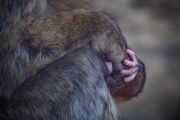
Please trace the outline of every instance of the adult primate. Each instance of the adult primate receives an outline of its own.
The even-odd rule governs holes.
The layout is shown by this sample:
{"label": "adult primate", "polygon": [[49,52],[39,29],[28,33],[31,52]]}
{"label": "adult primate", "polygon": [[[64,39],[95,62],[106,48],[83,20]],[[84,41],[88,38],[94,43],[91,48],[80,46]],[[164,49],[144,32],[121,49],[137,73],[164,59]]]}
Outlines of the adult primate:
{"label": "adult primate", "polygon": [[129,48],[118,26],[113,19],[106,14],[90,6],[86,2],[79,0],[5,0],[1,0],[0,9],[1,14],[0,19],[0,100],[2,104],[0,114],[2,119],[18,120],[33,119],[54,119],[77,120],[81,119],[90,120],[119,120],[119,114],[111,95],[121,97],[130,98],[137,95],[142,89],[145,79],[145,70],[143,63],[139,60],[137,60],[135,55]]}

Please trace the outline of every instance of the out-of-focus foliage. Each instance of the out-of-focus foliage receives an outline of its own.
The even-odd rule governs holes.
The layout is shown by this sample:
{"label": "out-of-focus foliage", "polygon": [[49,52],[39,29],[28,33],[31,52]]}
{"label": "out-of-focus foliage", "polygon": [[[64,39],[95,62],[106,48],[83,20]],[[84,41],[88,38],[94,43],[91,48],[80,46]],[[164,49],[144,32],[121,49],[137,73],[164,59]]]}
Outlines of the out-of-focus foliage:
{"label": "out-of-focus foliage", "polygon": [[155,8],[157,10],[161,12],[173,12],[171,11],[176,12],[180,12],[180,0],[132,0],[132,3],[136,6],[142,6]]}

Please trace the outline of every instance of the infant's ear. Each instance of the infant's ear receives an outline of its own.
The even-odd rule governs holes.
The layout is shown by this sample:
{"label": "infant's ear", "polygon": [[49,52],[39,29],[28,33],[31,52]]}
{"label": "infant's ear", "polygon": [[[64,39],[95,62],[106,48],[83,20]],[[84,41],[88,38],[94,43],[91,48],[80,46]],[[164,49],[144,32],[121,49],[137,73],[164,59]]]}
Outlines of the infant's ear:
{"label": "infant's ear", "polygon": [[109,73],[110,74],[111,74],[113,70],[112,63],[110,62],[106,62],[106,65],[108,69]]}

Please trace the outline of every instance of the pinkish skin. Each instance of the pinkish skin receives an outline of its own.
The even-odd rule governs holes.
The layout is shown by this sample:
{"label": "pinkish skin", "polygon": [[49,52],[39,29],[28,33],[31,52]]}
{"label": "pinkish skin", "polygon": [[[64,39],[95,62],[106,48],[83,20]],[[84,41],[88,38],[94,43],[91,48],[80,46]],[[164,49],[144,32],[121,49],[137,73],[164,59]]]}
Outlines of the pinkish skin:
{"label": "pinkish skin", "polygon": [[[131,82],[136,76],[138,72],[138,68],[139,70],[138,65],[138,61],[135,54],[132,50],[128,49],[126,51],[128,55],[132,58],[133,61],[130,61],[126,59],[124,60],[124,64],[132,68],[125,70],[127,69],[124,69],[120,70],[120,74],[124,75],[128,75],[128,77],[125,77],[124,80],[126,83]],[[113,68],[112,67],[112,63],[110,62],[106,62],[107,67],[109,72],[112,73]]]}

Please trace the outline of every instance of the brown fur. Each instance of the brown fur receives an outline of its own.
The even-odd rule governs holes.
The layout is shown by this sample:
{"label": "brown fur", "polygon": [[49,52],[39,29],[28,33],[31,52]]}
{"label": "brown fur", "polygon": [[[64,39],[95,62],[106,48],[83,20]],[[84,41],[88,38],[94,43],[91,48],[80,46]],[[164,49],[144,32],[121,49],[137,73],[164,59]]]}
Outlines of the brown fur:
{"label": "brown fur", "polygon": [[[122,60],[128,57],[125,51],[128,47],[124,38],[117,24],[106,14],[90,6],[85,2],[78,0],[36,0],[31,0],[27,1],[23,0],[13,0],[15,1],[7,0],[5,1],[1,0],[0,9],[1,13],[0,26],[0,60],[1,58],[0,67],[0,95],[1,101],[5,100],[10,102],[10,106],[7,110],[9,114],[14,113],[22,112],[25,110],[17,107],[23,107],[27,106],[20,103],[27,100],[22,97],[28,97],[33,98],[33,96],[27,94],[29,89],[33,86],[35,87],[39,85],[38,82],[44,85],[44,79],[48,78],[48,74],[52,77],[52,81],[57,79],[53,77],[53,73],[60,74],[67,76],[72,74],[68,71],[71,69],[67,69],[68,75],[57,71],[50,66],[61,66],[57,69],[62,70],[63,68],[59,63],[67,55],[76,50],[88,50],[85,48],[79,49],[84,46],[91,46],[87,49],[92,49],[94,53],[90,55],[93,60],[95,56],[103,56],[106,61],[112,62],[114,71],[118,71],[126,66],[122,65]],[[122,82],[122,77],[118,74],[113,74],[110,76],[107,72],[103,72],[96,75],[102,75],[101,79],[109,76],[111,80],[115,80],[115,84],[111,84],[111,81],[106,80],[106,84],[110,84],[109,89],[114,92],[114,86]],[[136,81],[141,84],[135,89],[138,89],[136,95],[143,86],[145,76],[141,71]],[[68,62],[71,64],[82,62],[82,66],[88,64],[88,62],[81,61],[74,61]],[[47,93],[45,92],[40,95],[40,101],[44,100],[44,105],[47,105],[42,96]],[[86,69],[86,73],[94,71],[93,75],[96,73],[97,69],[92,70]],[[33,93],[34,96],[37,97],[36,91],[32,89],[29,94]],[[46,91],[50,90],[47,83],[47,87],[43,88],[42,90]],[[99,66],[103,70],[107,71],[107,67]],[[70,81],[75,77],[71,76],[66,82]],[[59,88],[65,89],[67,87],[59,85]],[[109,97],[108,103],[110,100],[112,108],[114,105]],[[16,117],[20,119],[18,114],[12,116],[12,118]],[[16,107],[15,100],[20,101]],[[113,77],[115,75],[121,77],[121,79]],[[56,99],[49,95],[48,94],[49,99]],[[33,103],[38,104],[38,100],[34,100]],[[49,67],[55,72],[48,71]],[[57,92],[56,88],[51,91]],[[57,80],[63,81],[61,77]],[[118,114],[114,114],[113,117],[118,116]],[[89,62],[92,64],[98,65],[93,62]],[[101,57],[99,61],[104,61]],[[121,88],[121,83],[117,86]],[[25,93],[20,93],[23,89]],[[45,119],[45,114],[41,113]],[[32,115],[32,118],[36,119],[36,117]],[[32,110],[37,109],[34,106]],[[44,72],[46,75],[43,79]],[[78,64],[74,66],[78,68]],[[86,79],[86,75],[84,75],[84,79]],[[40,112],[44,110],[38,109]],[[128,85],[122,88],[125,89]],[[27,113],[22,113],[26,116]],[[98,93],[101,97],[102,94]],[[78,74],[80,72],[74,72]],[[62,95],[68,96],[62,93]],[[71,58],[75,59],[76,57]],[[57,118],[58,114],[55,118]]]}

